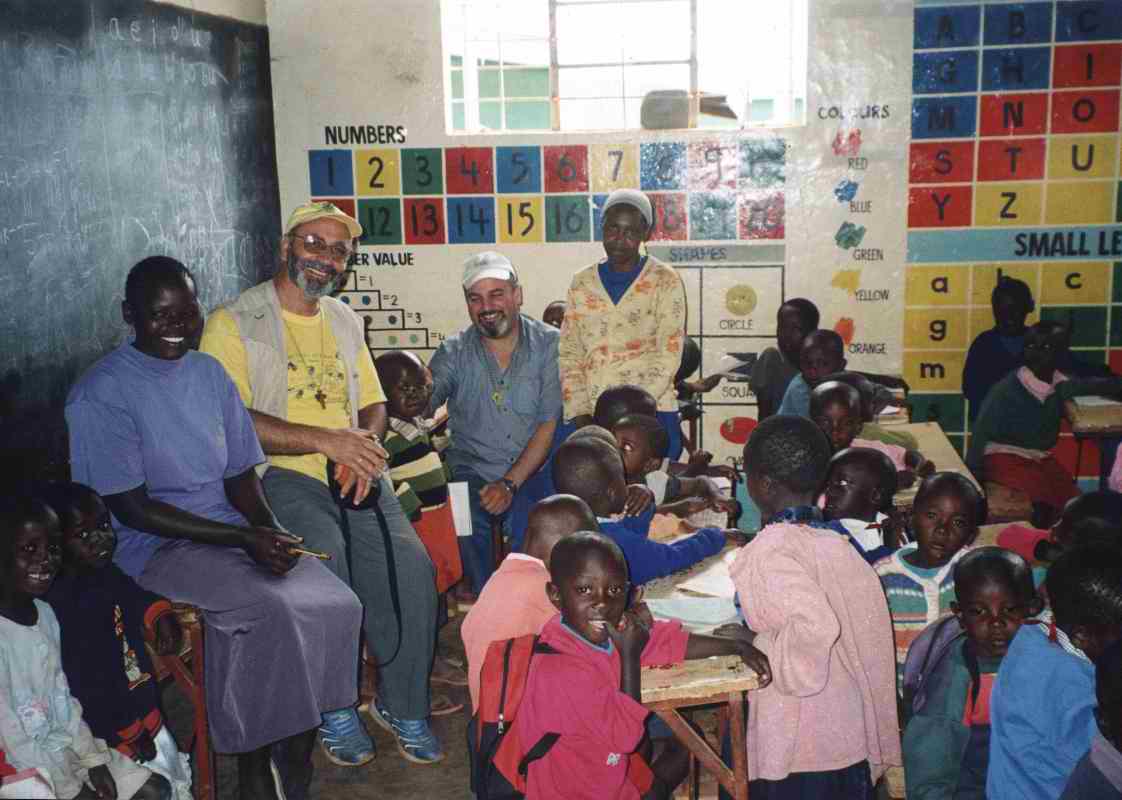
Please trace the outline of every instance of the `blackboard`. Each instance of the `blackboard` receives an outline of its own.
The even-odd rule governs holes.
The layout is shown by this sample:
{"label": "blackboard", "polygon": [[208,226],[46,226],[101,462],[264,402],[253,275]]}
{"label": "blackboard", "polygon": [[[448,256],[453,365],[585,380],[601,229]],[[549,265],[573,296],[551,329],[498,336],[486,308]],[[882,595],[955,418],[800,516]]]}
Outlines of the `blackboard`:
{"label": "blackboard", "polygon": [[66,475],[66,441],[62,412],[67,389],[85,368],[128,336],[120,311],[126,272],[136,261],[151,254],[171,254],[193,269],[204,307],[211,307],[272,272],[280,231],[268,36],[264,27],[141,0],[0,0],[0,443],[5,454],[3,472],[23,477]]}

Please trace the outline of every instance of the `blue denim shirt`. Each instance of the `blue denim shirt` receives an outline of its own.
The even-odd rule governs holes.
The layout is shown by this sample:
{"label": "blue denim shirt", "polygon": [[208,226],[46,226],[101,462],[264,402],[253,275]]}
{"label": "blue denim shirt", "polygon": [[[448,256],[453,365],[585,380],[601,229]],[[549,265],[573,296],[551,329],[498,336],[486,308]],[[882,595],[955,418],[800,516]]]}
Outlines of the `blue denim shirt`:
{"label": "blue denim shirt", "polygon": [[[447,459],[449,468],[466,467],[488,481],[499,480],[519,457],[540,425],[558,420],[562,410],[558,360],[559,330],[520,314],[521,330],[517,347],[505,372],[486,348],[478,331],[472,326],[449,338],[437,349],[429,363],[434,383],[430,412],[447,401],[451,436]],[[501,398],[496,402],[494,396],[497,390]],[[503,387],[497,387],[494,381],[502,381]],[[485,360],[490,358],[490,371]]]}

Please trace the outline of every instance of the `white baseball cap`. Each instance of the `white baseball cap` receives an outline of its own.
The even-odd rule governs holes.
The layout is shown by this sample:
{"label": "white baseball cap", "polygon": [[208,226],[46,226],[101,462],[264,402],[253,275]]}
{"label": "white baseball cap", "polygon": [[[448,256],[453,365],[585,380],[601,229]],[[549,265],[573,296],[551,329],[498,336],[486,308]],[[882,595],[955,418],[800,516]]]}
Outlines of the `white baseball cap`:
{"label": "white baseball cap", "polygon": [[479,280],[491,278],[505,280],[517,281],[517,273],[512,263],[506,256],[494,251],[485,251],[468,258],[464,263],[462,285],[465,290],[469,289]]}

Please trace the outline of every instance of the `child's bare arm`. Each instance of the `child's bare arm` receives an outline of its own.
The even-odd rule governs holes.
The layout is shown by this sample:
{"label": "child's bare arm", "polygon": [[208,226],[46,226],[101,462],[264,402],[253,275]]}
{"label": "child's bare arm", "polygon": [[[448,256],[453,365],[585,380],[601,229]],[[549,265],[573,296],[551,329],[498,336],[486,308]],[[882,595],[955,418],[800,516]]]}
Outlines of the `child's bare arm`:
{"label": "child's bare arm", "polygon": [[641,702],[641,655],[650,637],[650,629],[636,609],[627,609],[616,626],[607,625],[608,636],[619,650],[621,662],[621,674],[620,691],[626,694],[637,702]]}
{"label": "child's bare arm", "polygon": [[[769,684],[771,680],[770,665],[766,655],[760,651],[743,635],[730,638],[724,638],[691,633],[687,642],[686,659],[697,659],[723,655],[739,655],[745,664],[759,675],[761,688]],[[746,634],[755,635],[745,627]]]}

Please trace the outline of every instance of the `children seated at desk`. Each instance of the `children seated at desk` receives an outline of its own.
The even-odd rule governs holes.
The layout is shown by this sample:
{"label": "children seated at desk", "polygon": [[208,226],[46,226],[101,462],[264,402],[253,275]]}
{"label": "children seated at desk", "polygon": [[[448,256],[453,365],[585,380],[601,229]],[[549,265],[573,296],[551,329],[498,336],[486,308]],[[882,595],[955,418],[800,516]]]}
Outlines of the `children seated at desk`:
{"label": "children seated at desk", "polygon": [[[519,737],[528,748],[548,733],[560,735],[543,757],[528,764],[526,797],[538,800],[609,800],[615,798],[667,798],[689,771],[688,752],[672,737],[649,741],[647,721],[650,713],[641,703],[641,667],[671,664],[716,655],[738,655],[760,675],[761,686],[767,686],[770,677],[767,657],[742,638],[720,638],[687,634],[678,622],[653,621],[645,608],[629,608],[634,580],[630,581],[626,560],[618,545],[602,533],[583,531],[562,538],[553,549],[547,593],[559,613],[546,623],[539,639],[557,652],[536,657],[532,663],[517,723]],[[636,752],[650,769],[645,781],[636,780],[646,769],[632,759]]]}
{"label": "children seated at desk", "polygon": [[1050,800],[1059,797],[1080,759],[1088,752],[1095,735],[1095,665],[1109,647],[1122,640],[1122,551],[1117,546],[1093,544],[1076,547],[1064,553],[1048,570],[1046,584],[1051,610],[1051,619],[1045,614],[1040,625],[1022,625],[1001,664],[992,692],[990,760],[986,786],[987,800]]}
{"label": "children seated at desk", "polygon": [[1097,727],[1089,751],[1077,765],[1070,778],[1059,800],[1122,800],[1122,645],[1116,644],[1106,650],[1096,666],[1096,692],[1097,706],[1095,713]]}
{"label": "children seated at desk", "polygon": [[89,800],[112,797],[121,800],[171,800],[171,787],[168,782],[93,736],[82,715],[82,707],[71,693],[61,662],[60,628],[54,612],[40,598],[47,593],[58,572],[62,550],[61,528],[58,517],[44,502],[30,497],[0,497],[0,663],[4,668],[0,677],[0,749],[15,770],[36,769],[48,780],[56,797]]}
{"label": "children seated at desk", "polygon": [[585,436],[564,442],[553,457],[553,479],[558,492],[575,495],[589,504],[599,521],[601,531],[619,545],[626,558],[632,582],[638,585],[686,568],[721,551],[727,542],[743,543],[743,533],[733,529],[704,528],[689,536],[672,543],[655,542],[647,538],[653,512],[652,508],[637,516],[621,517],[628,499],[622,459],[617,448],[596,437]]}
{"label": "children seated at desk", "polygon": [[60,519],[62,534],[62,569],[46,597],[60,625],[62,666],[73,694],[82,705],[82,715],[94,736],[133,760],[146,765],[171,783],[179,800],[191,800],[191,774],[186,755],[181,754],[161,714],[156,673],[145,645],[145,629],[153,629],[156,653],[163,655],[178,653],[183,637],[169,601],[143,589],[111,561],[117,543],[109,512],[98,494],[86,486],[72,482],[46,485],[40,494]]}
{"label": "children seated at desk", "polygon": [[906,488],[914,483],[916,476],[925,477],[934,472],[934,465],[915,450],[909,450],[900,446],[857,437],[863,426],[862,406],[860,393],[850,385],[836,381],[826,381],[815,387],[810,396],[809,416],[828,437],[835,453],[850,446],[879,450],[891,459],[900,475],[898,481],[900,488]]}
{"label": "children seated at desk", "polygon": [[836,532],[826,529],[815,503],[830,459],[830,443],[809,419],[776,415],[758,424],[743,451],[748,491],[767,523],[753,541],[739,551],[730,571],[754,645],[768,657],[773,675],[772,685],[751,694],[747,738],[750,796],[831,800],[872,800],[874,784],[887,767],[901,764],[896,708],[893,696],[893,656],[888,608],[876,576],[859,554]]}
{"label": "children seated at desk", "polygon": [[1064,504],[1078,493],[1073,477],[1050,452],[1057,444],[1064,401],[1082,394],[1115,394],[1122,390],[1122,378],[1090,378],[1074,380],[1056,367],[1068,350],[1069,332],[1057,322],[1040,322],[1027,330],[1023,355],[1025,365],[1002,379],[990,391],[972,428],[966,462],[977,478],[1024,492],[1033,504],[1033,525],[1039,528],[1049,527]]}
{"label": "children seated at desk", "polygon": [[523,540],[523,551],[508,555],[485,586],[478,599],[463,621],[461,632],[468,663],[469,689],[473,711],[478,705],[480,672],[490,642],[538,632],[556,612],[546,593],[551,555],[555,545],[564,537],[577,531],[599,531],[595,515],[585,502],[572,495],[555,495],[537,502],[530,510],[527,530]]}
{"label": "children seated at desk", "polygon": [[638,414],[629,414],[619,419],[612,431],[624,464],[625,477],[628,484],[643,483],[653,491],[658,513],[685,517],[707,508],[730,511],[733,501],[723,496],[715,483],[707,477],[690,477],[683,475],[674,475],[660,469],[669,441],[666,431],[655,417]]}
{"label": "children seated at desk", "polygon": [[867,440],[873,440],[918,451],[918,442],[914,435],[904,429],[885,427],[873,421],[888,405],[899,402],[894,394],[884,385],[874,382],[861,373],[845,371],[826,376],[822,382],[837,381],[854,387],[860,393],[862,410],[862,425],[857,437]]}
{"label": "children seated at desk", "polygon": [[818,328],[820,317],[817,307],[809,300],[802,298],[794,298],[783,303],[777,311],[776,327],[777,335],[777,347],[770,347],[761,352],[754,363],[748,385],[757,400],[757,417],[760,422],[778,412],[789,383],[799,373],[800,353],[804,339]]}
{"label": "children seated at desk", "polygon": [[888,457],[878,450],[859,447],[850,447],[835,453],[829,463],[824,493],[825,502],[823,512],[825,519],[840,523],[848,533],[851,541],[868,563],[874,564],[880,559],[891,554],[895,548],[896,540],[892,519],[889,515],[893,507],[893,497],[898,487],[896,467]]}
{"label": "children seated at desk", "polygon": [[956,473],[940,472],[927,478],[921,483],[913,504],[911,533],[915,540],[878,562],[874,567],[881,580],[891,614],[896,650],[898,691],[902,690],[904,665],[908,650],[915,638],[929,625],[950,612],[955,596],[953,572],[955,562],[965,554],[965,548],[973,542],[979,525],[984,522],[986,509],[984,497],[969,479]]}
{"label": "children seated at desk", "polygon": [[1030,565],[1016,553],[997,547],[981,547],[968,552],[954,566],[954,584],[958,599],[951,606],[955,619],[942,620],[934,625],[953,625],[960,632],[937,652],[929,654],[919,695],[914,700],[915,714],[908,723],[902,738],[908,800],[929,800],[952,797],[984,797],[989,754],[991,690],[1001,662],[1023,620],[1040,610],[1041,604],[1035,593]]}
{"label": "children seated at desk", "polygon": [[801,346],[799,358],[800,373],[793,378],[788,385],[777,413],[782,414],[809,417],[810,391],[829,375],[843,371],[847,363],[844,357],[844,343],[840,335],[831,330],[816,330],[806,336]]}
{"label": "children seated at desk", "polygon": [[[1030,289],[1023,281],[1007,276],[1001,276],[991,293],[991,305],[995,324],[993,328],[978,335],[969,348],[963,372],[963,393],[968,401],[969,419],[972,424],[976,420],[991,389],[1004,378],[1025,364],[1023,357],[1027,329],[1025,325],[1026,319],[1036,306]],[[1111,371],[1103,365],[1085,362],[1078,359],[1068,349],[1057,356],[1056,366],[1064,375],[1079,377],[1108,377]]]}

